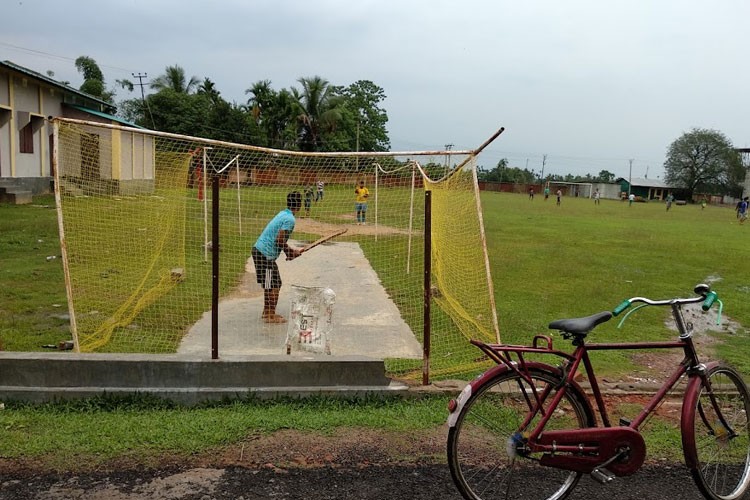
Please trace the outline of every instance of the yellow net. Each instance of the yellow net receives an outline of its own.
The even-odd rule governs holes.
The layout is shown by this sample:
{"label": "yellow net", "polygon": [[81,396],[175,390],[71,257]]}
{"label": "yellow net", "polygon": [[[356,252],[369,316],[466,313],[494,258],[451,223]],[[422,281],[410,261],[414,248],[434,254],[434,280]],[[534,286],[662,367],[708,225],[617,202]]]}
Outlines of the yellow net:
{"label": "yellow net", "polygon": [[[282,354],[295,316],[287,294],[292,286],[329,287],[336,293],[332,355],[354,354],[386,359],[388,373],[406,378],[422,376],[425,189],[432,193],[432,260],[431,375],[438,379],[476,371],[481,361],[467,339],[496,340],[497,331],[476,180],[476,157],[469,152],[309,153],[276,150],[66,119],[55,120],[56,192],[74,341],[80,351],[210,354],[213,232],[213,192],[218,191],[219,307],[219,347],[221,354]],[[267,223],[285,207],[286,195],[295,190],[303,198],[292,237],[297,248],[343,229],[347,232],[290,262],[277,260],[283,281],[277,312],[289,319],[289,324],[268,324],[262,316],[264,292],[257,282],[251,250]],[[362,200],[355,190],[362,182],[370,194]]]}

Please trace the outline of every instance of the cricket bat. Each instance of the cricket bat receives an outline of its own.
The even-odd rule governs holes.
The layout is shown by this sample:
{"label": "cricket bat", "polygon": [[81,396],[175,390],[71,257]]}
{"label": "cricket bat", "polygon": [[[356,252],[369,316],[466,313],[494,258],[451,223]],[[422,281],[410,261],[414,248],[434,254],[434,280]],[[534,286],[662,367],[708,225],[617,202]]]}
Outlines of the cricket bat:
{"label": "cricket bat", "polygon": [[347,228],[343,228],[327,235],[323,236],[309,244],[305,246],[300,249],[302,253],[306,252],[315,247],[323,243],[343,234],[347,232]]}

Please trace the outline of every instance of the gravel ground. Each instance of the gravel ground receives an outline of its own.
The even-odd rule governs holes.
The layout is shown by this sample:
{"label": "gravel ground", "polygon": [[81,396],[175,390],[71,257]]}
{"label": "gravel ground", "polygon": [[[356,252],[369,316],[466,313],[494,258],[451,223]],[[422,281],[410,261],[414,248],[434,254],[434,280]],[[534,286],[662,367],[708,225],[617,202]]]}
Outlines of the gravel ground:
{"label": "gravel ground", "polygon": [[[437,500],[459,498],[453,485],[446,465],[429,464],[413,466],[372,466],[356,468],[319,467],[282,469],[271,467],[250,469],[243,467],[141,470],[136,469],[111,473],[92,473],[84,475],[67,475],[47,474],[30,476],[18,475],[3,478],[0,488],[0,499],[58,500],[67,499],[87,500],[182,499],[303,499],[394,499]],[[584,477],[570,498],[579,499],[636,500],[702,499],[685,469],[678,465],[673,467],[646,467],[634,476],[619,478],[605,486]]]}

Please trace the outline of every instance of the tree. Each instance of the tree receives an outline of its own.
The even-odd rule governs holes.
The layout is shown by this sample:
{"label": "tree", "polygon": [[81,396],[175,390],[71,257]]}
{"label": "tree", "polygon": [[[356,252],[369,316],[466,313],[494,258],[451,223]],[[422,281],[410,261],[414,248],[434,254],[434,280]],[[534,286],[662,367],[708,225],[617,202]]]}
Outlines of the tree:
{"label": "tree", "polygon": [[292,92],[299,106],[299,113],[297,117],[301,125],[299,145],[302,151],[320,151],[322,144],[321,135],[325,132],[333,132],[340,120],[342,111],[340,107],[341,99],[337,96],[327,80],[318,76],[298,78],[298,82],[303,86],[301,92],[293,87]]}
{"label": "tree", "polygon": [[106,91],[104,76],[98,65],[94,59],[87,56],[80,56],[75,61],[75,66],[79,73],[82,74],[84,81],[78,90],[109,103],[114,104],[114,91]]}
{"label": "tree", "polygon": [[677,139],[669,146],[666,160],[664,164],[666,182],[685,189],[690,197],[697,191],[702,192],[717,192],[726,193],[735,192],[739,188],[736,184],[736,171],[741,168],[741,160],[739,154],[733,147],[728,138],[719,131],[706,129],[694,128]]}
{"label": "tree", "polygon": [[505,181],[507,182],[511,181],[508,171],[508,162],[507,157],[499,160],[497,164],[493,169],[489,170],[480,169],[477,174],[479,180],[489,182],[501,182]]}
{"label": "tree", "polygon": [[286,89],[276,92],[271,86],[271,80],[262,80],[257,82],[244,92],[251,95],[247,104],[253,121],[257,126],[258,135],[254,139],[253,144],[283,149],[293,149],[297,147],[297,117],[299,110],[296,98]]}
{"label": "tree", "polygon": [[175,66],[167,66],[165,70],[165,74],[159,76],[150,83],[150,88],[159,91],[166,89],[170,89],[178,93],[189,94],[200,84],[199,79],[194,76],[187,80],[185,70],[176,64]]}
{"label": "tree", "polygon": [[383,88],[368,80],[359,80],[345,88],[337,88],[337,93],[343,96],[344,100],[343,107],[347,111],[345,120],[350,137],[354,138],[354,144],[350,144],[346,149],[365,151],[387,151],[390,147],[390,143],[385,125],[388,120],[387,112],[378,105],[386,98]]}
{"label": "tree", "polygon": [[208,78],[204,78],[203,82],[199,84],[197,93],[200,94],[205,95],[215,104],[219,103],[222,100],[220,96],[220,92],[216,88],[214,82]]}
{"label": "tree", "polygon": [[601,170],[603,171],[600,171],[595,180],[596,181],[606,183],[610,183],[614,182],[616,175],[606,170]]}

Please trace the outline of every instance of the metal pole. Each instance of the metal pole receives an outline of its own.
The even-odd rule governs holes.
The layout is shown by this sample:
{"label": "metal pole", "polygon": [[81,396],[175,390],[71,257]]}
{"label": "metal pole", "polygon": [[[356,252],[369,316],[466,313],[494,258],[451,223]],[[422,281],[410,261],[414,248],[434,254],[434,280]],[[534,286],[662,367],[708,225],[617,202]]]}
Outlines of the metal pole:
{"label": "metal pole", "polygon": [[429,385],[429,379],[431,335],[430,320],[431,316],[430,312],[431,294],[431,190],[425,191],[425,217],[424,240],[424,303],[423,328],[423,374],[422,381],[423,385]]}
{"label": "metal pole", "polygon": [[208,231],[207,224],[208,226],[207,203],[207,178],[208,174],[207,161],[207,149],[213,149],[209,147],[203,147],[203,162],[202,169],[203,173],[202,177],[203,189],[203,197],[204,195],[203,204],[204,226],[204,262],[208,262]]}
{"label": "metal pole", "polygon": [[629,176],[628,183],[629,181],[628,192],[628,197],[630,196],[632,189],[632,167],[633,159],[629,159]]}
{"label": "metal pole", "polygon": [[219,293],[219,191],[219,175],[212,171],[212,266],[212,306],[211,329],[211,359],[218,359],[218,315]]}

